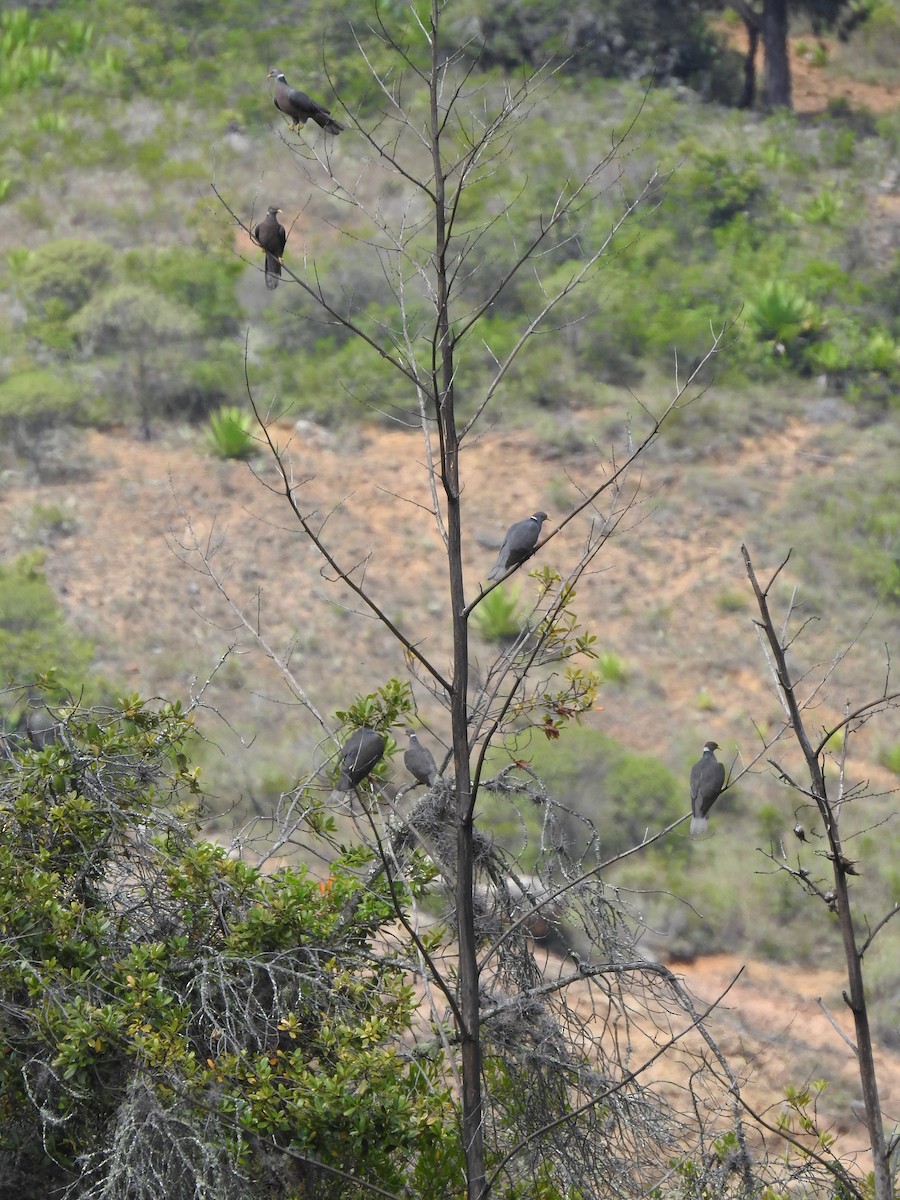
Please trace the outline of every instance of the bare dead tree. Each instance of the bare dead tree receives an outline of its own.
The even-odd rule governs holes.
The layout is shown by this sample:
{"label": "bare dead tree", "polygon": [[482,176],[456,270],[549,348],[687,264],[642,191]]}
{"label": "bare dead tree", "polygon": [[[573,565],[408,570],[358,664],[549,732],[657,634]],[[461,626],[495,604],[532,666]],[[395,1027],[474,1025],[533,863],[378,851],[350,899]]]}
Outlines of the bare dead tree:
{"label": "bare dead tree", "polygon": [[[746,546],[742,546],[742,555],[761,618],[757,623],[766,652],[774,687],[785,716],[785,728],[801,751],[808,782],[793,777],[786,767],[773,758],[768,758],[781,780],[816,810],[827,847],[824,856],[831,864],[830,883],[815,880],[808,868],[780,864],[808,894],[820,900],[838,918],[849,987],[842,995],[853,1017],[856,1037],[852,1049],[857,1060],[873,1161],[875,1200],[889,1200],[893,1195],[891,1159],[896,1147],[896,1137],[887,1140],[879,1098],[878,1081],[863,970],[863,958],[874,939],[899,910],[896,904],[860,939],[856,931],[852,902],[851,879],[859,872],[846,852],[840,822],[845,803],[861,799],[847,790],[845,770],[851,736],[871,718],[900,704],[900,692],[889,690],[890,672],[888,668],[881,694],[860,704],[846,704],[843,718],[832,727],[813,734],[809,728],[808,711],[832,670],[803,697],[788,661],[788,651],[800,632],[792,627],[797,614],[792,600],[784,619],[777,625],[770,606],[770,592],[790,558],[788,554],[763,586],[759,581]],[[835,735],[843,735],[836,786],[826,779],[825,753]]]}

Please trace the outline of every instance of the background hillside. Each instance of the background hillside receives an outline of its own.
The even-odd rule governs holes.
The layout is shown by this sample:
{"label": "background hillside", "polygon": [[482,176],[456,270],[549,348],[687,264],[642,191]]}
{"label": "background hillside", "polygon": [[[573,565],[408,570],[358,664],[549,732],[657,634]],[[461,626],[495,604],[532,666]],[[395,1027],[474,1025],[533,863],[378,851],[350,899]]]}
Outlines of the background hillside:
{"label": "background hillside", "polygon": [[[327,714],[406,668],[394,644],[347,606],[266,486],[278,484],[269,458],[221,462],[210,450],[207,416],[224,404],[247,405],[243,360],[259,407],[276,417],[310,510],[331,511],[331,534],[362,559],[392,618],[426,632],[436,658],[450,653],[441,546],[419,503],[428,502],[415,404],[357,343],[324,322],[290,282],[269,294],[246,230],[275,202],[284,209],[289,263],[326,282],[368,328],[389,320],[379,262],[361,253],[367,233],[351,206],[310,186],[318,135],[289,136],[265,86],[268,68],[363,118],[378,110],[348,36],[326,19],[323,5],[218,6],[75,4],[2,13],[4,146],[0,169],[0,347],[2,617],[6,674],[19,684],[54,666],[62,686],[184,698],[203,694],[198,752],[222,834],[247,813],[264,812],[329,750],[237,614],[241,612]],[[763,574],[793,553],[775,594],[812,618],[794,652],[812,674],[852,646],[820,699],[822,727],[882,689],[900,604],[897,391],[900,369],[899,9],[886,3],[844,44],[799,30],[793,44],[798,112],[766,117],[730,108],[738,27],[724,19],[693,73],[652,88],[636,59],[619,79],[575,67],[558,75],[537,98],[525,134],[471,203],[473,226],[509,195],[518,205],[480,239],[479,262],[489,277],[592,149],[635,124],[585,224],[604,229],[637,186],[658,169],[651,201],[614,244],[595,288],[510,372],[466,454],[467,579],[484,579],[508,523],[541,507],[557,517],[642,430],[720,326],[734,322],[698,401],[678,415],[642,469],[638,504],[580,590],[576,609],[606,655],[602,710],[557,743],[519,744],[556,793],[593,816],[611,848],[687,809],[686,774],[708,736],[738,770],[780,718],[757,642],[739,548],[745,542]],[[797,962],[830,960],[818,921],[764,855],[796,855],[794,802],[764,764],[719,803],[708,842],[680,838],[621,873],[662,954],[732,950]],[[900,748],[897,712],[853,738],[851,771],[879,795],[853,816],[863,893],[878,913],[900,897],[891,839]],[[484,322],[483,355],[466,358],[459,383],[465,409],[540,300],[539,284],[523,276]],[[364,142],[350,129],[329,150],[367,197],[399,212],[404,201],[368,163]],[[886,934],[870,971],[884,998],[883,1036],[895,1029],[896,941]],[[190,546],[208,546],[238,610],[229,608]],[[576,558],[581,536],[576,526],[552,543],[551,566]],[[476,78],[500,95],[511,70],[485,56]],[[417,693],[429,739],[442,740],[442,714]],[[475,5],[460,10],[459,38],[486,19]],[[67,629],[40,587],[46,577]]]}

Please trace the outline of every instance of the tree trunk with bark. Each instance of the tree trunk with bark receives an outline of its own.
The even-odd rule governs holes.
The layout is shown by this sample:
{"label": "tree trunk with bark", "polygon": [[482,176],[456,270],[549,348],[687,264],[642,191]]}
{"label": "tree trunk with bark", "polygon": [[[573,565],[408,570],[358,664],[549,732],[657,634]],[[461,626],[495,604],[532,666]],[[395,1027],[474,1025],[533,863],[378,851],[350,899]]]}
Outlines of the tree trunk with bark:
{"label": "tree trunk with bark", "polygon": [[788,0],[765,0],[762,15],[762,37],[765,57],[762,96],[763,107],[768,111],[778,108],[792,108],[792,93],[788,46]]}

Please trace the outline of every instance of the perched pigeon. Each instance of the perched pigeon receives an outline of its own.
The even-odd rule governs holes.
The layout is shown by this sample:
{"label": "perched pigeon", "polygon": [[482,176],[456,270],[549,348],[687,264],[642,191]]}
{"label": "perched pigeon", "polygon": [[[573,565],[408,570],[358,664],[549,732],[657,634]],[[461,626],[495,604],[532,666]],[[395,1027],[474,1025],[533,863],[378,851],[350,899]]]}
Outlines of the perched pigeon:
{"label": "perched pigeon", "polygon": [[725,766],[717,761],[714,751],[719,747],[715,741],[708,741],[704,746],[701,759],[692,766],[690,777],[690,783],[692,810],[691,835],[697,835],[706,832],[708,824],[707,816],[725,784]]}
{"label": "perched pigeon", "polygon": [[339,777],[330,799],[335,801],[365,779],[371,772],[383,756],[387,741],[380,733],[362,726],[353,732],[342,748],[341,767]]}
{"label": "perched pigeon", "polygon": [[539,511],[527,519],[513,524],[508,530],[502,545],[495,565],[488,576],[489,580],[499,579],[512,567],[520,565],[530,557],[534,550],[543,523],[547,518],[547,514]]}
{"label": "perched pigeon", "polygon": [[277,287],[282,274],[281,263],[287,237],[285,229],[278,221],[277,214],[283,210],[275,206],[269,206],[267,217],[255,227],[254,236],[257,242],[266,252],[265,263],[265,280],[267,288],[273,290]]}
{"label": "perched pigeon", "polygon": [[312,119],[327,132],[336,135],[342,132],[344,126],[330,116],[330,111],[301,91],[290,87],[281,71],[274,69],[269,72],[268,78],[275,80],[274,105],[292,120],[291,129],[303,126],[308,119]]}
{"label": "perched pigeon", "polygon": [[59,739],[59,729],[60,723],[41,700],[39,692],[30,692],[28,700],[29,707],[25,717],[25,731],[32,746],[37,746],[37,750],[43,750],[44,746],[51,745]]}
{"label": "perched pigeon", "polygon": [[412,776],[420,783],[430,786],[434,783],[437,773],[436,763],[430,751],[420,743],[416,734],[409,731],[409,745],[404,754],[404,764]]}

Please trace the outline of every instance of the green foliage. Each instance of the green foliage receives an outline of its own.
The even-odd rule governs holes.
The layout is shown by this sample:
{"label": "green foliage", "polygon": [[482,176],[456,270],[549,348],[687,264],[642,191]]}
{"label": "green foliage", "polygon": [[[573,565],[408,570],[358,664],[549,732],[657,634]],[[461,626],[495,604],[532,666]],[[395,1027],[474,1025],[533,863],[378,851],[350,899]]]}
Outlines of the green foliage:
{"label": "green foliage", "polygon": [[489,642],[506,643],[517,640],[522,631],[522,622],[524,614],[519,602],[520,589],[500,585],[493,588],[483,599],[473,613],[473,621],[479,633]]}
{"label": "green foliage", "polygon": [[623,661],[619,655],[612,651],[604,651],[597,654],[597,666],[600,674],[605,682],[623,684],[628,680],[628,672]]}
{"label": "green foliage", "polygon": [[785,824],[784,817],[778,808],[771,804],[764,804],[759,810],[756,816],[757,834],[763,846],[767,846],[771,844],[777,844],[783,833]]}
{"label": "green foliage", "polygon": [[567,9],[562,21],[559,9],[547,0],[506,0],[490,6],[469,2],[450,15],[451,29],[470,53],[486,65],[510,69],[544,64],[548,59],[563,59],[566,70],[626,78],[655,74],[660,80],[674,77],[722,100],[734,96],[733,65],[723,44],[712,34],[705,20],[706,5],[699,0],[687,0],[675,10],[663,0],[652,0],[638,8],[624,0],[612,0],[602,6],[583,4]]}
{"label": "green foliage", "polygon": [[209,439],[214,453],[225,459],[243,459],[249,457],[257,447],[252,433],[253,419],[251,415],[236,406],[224,406],[215,413],[211,414]]}
{"label": "green foliage", "polygon": [[292,1159],[271,1153],[278,1144],[396,1192],[408,1184],[426,1194],[430,1177],[459,1179],[459,1142],[449,1093],[428,1055],[412,1060],[405,1047],[417,1001],[401,967],[381,960],[372,939],[395,910],[386,884],[369,884],[364,894],[348,861],[332,862],[327,882],[288,868],[267,876],[227,854],[223,847],[193,839],[199,798],[197,776],[184,751],[192,729],[177,705],[153,709],[134,696],[120,702],[119,710],[70,713],[62,740],[40,751],[24,748],[0,766],[0,997],[3,1040],[0,1062],[0,1151],[5,1152],[5,1184],[29,1194],[50,1194],[65,1185],[107,1188],[111,1193],[192,1192],[232,1196],[236,1177],[249,1198],[296,1196]]}
{"label": "green foliage", "polygon": [[36,503],[29,514],[28,521],[29,530],[39,536],[52,541],[57,538],[69,536],[75,531],[77,524],[71,512],[64,511],[59,505],[53,504],[45,505]]}
{"label": "green foliage", "polygon": [[534,742],[529,753],[531,767],[554,795],[565,797],[566,804],[594,821],[607,852],[632,846],[643,838],[645,831],[655,832],[685,812],[688,805],[683,786],[661,762],[648,756],[633,754],[604,734],[584,726],[569,725],[556,740]]}
{"label": "green foliage", "polygon": [[719,610],[724,613],[735,613],[740,612],[746,609],[749,603],[747,595],[741,591],[726,589],[719,593],[716,597],[716,605]]}
{"label": "green foliage", "polygon": [[157,362],[161,347],[168,343],[185,341],[199,333],[199,321],[188,307],[161,295],[153,289],[137,284],[124,283],[113,286],[96,295],[82,307],[70,324],[84,350],[96,356],[134,352],[152,357]]}
{"label": "green foliage", "polygon": [[209,248],[198,250],[179,246],[165,249],[142,249],[129,252],[123,259],[124,273],[130,282],[150,286],[170,300],[191,311],[204,334],[220,337],[231,337],[240,331],[245,314],[235,298],[235,285],[243,271],[243,264],[236,256]]}
{"label": "green foliage", "polygon": [[829,562],[849,578],[874,589],[883,601],[900,601],[900,507],[892,483],[894,468],[892,462],[881,464],[881,470],[866,464],[849,469],[838,490],[830,484],[810,482],[798,486],[798,502],[805,511],[816,511],[816,519],[811,528],[799,531],[798,544],[805,561]]}
{"label": "green foliage", "polygon": [[45,370],[30,370],[10,377],[0,385],[0,433],[20,440],[35,439],[48,429],[77,418],[81,409],[81,397],[75,385],[60,374]]}
{"label": "green foliage", "polygon": [[804,218],[810,222],[831,225],[835,223],[844,206],[842,198],[833,191],[822,191],[811,200],[804,210]]}
{"label": "green foliage", "polygon": [[[109,248],[99,242],[86,239],[67,238],[50,242],[43,246],[39,255],[30,256],[25,270],[21,271],[17,278],[20,295],[31,317],[42,325],[46,322],[61,323],[78,311],[96,292],[104,287],[110,276],[112,255]],[[44,338],[43,330],[38,333]]]}
{"label": "green foliage", "polygon": [[711,150],[693,144],[688,162],[675,176],[669,194],[669,203],[682,203],[690,199],[691,206],[696,208],[691,217],[713,229],[727,225],[735,219],[749,214],[762,215],[767,203],[767,193],[760,174],[754,165],[736,165],[725,149]]}
{"label": "green foliage", "polygon": [[[34,552],[0,565],[0,660],[5,678],[19,683],[52,672],[57,687],[77,694],[82,688],[93,653],[92,644],[67,629],[58,600],[47,583],[43,570],[44,556],[42,552]],[[88,694],[96,694],[96,684],[88,684]]]}
{"label": "green foliage", "polygon": [[895,774],[900,775],[900,743],[888,748],[882,750],[879,756],[879,760],[883,766]]}
{"label": "green foliage", "polygon": [[68,322],[82,353],[95,359],[95,371],[105,385],[107,396],[121,413],[123,406],[138,415],[146,436],[153,418],[177,414],[188,419],[206,415],[210,408],[228,399],[223,367],[232,363],[230,386],[236,390],[239,377],[235,368],[236,347],[204,339],[201,320],[192,308],[148,286],[124,282],[97,294]]}
{"label": "green foliage", "polygon": [[343,724],[355,727],[366,727],[386,733],[403,718],[413,711],[413,702],[409,682],[392,679],[375,692],[356,698],[348,710],[335,712],[337,719]]}
{"label": "green foliage", "polygon": [[781,278],[772,278],[762,285],[746,303],[745,314],[749,326],[757,339],[774,344],[786,352],[802,340],[808,340],[821,329],[822,319],[815,307],[797,288]]}

